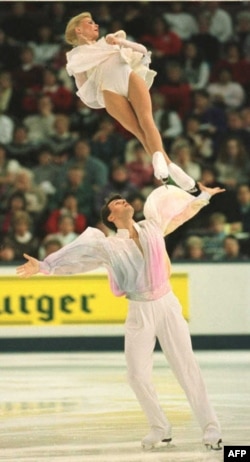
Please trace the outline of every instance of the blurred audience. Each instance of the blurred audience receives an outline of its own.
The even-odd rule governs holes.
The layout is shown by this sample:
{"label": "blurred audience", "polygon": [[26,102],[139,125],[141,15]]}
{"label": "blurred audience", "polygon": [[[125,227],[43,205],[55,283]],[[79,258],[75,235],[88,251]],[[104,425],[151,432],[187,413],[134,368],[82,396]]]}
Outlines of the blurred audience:
{"label": "blurred audience", "polygon": [[50,135],[54,134],[54,126],[56,115],[54,111],[52,102],[50,96],[42,95],[37,98],[37,112],[31,115],[24,117],[23,121],[28,130],[29,135],[28,136],[30,141],[36,142],[38,144],[45,144],[46,140]]}
{"label": "blurred audience", "polygon": [[60,187],[60,183],[61,177],[60,167],[53,162],[53,158],[54,154],[50,147],[44,147],[39,150],[37,156],[37,164],[30,170],[33,172],[34,184],[39,185],[48,197],[56,192],[56,189]]}
{"label": "blurred audience", "polygon": [[47,219],[44,226],[44,230],[46,234],[58,233],[60,228],[59,223],[60,218],[65,215],[69,216],[69,215],[73,218],[74,222],[74,229],[73,229],[75,233],[80,234],[86,229],[87,225],[87,220],[84,214],[79,212],[78,200],[74,193],[66,193],[65,197],[64,197],[60,208],[52,210]]}
{"label": "blurred audience", "polygon": [[184,9],[184,3],[181,1],[175,1],[170,3],[169,7],[170,11],[164,14],[164,17],[168,23],[172,31],[176,33],[183,41],[190,40],[191,36],[197,33],[198,29],[197,19],[192,15]]}
{"label": "blurred audience", "polygon": [[107,115],[104,115],[99,122],[97,131],[94,134],[91,139],[91,151],[94,157],[98,158],[107,165],[109,172],[113,166],[117,164],[124,163],[124,156],[126,143],[125,139],[121,134],[117,132],[115,123],[114,119]]}
{"label": "blurred audience", "polygon": [[47,23],[45,23],[38,26],[34,40],[27,42],[32,49],[34,54],[34,61],[38,64],[45,66],[50,65],[53,59],[59,51],[60,47],[60,43],[57,42],[55,38],[55,30],[53,26]]}
{"label": "blurred audience", "polygon": [[175,111],[179,116],[182,120],[187,115],[191,108],[191,98],[192,90],[190,85],[185,79],[184,70],[182,65],[177,61],[171,61],[165,66],[164,79],[163,83],[158,87],[158,91],[164,95],[168,103],[168,106],[171,111]]}
{"label": "blurred audience", "polygon": [[14,251],[14,260],[22,260],[24,253],[30,254],[36,258],[38,257],[38,251],[40,242],[33,232],[33,227],[32,220],[29,214],[25,211],[16,211],[12,218],[11,225],[11,229],[10,233],[3,238],[3,247],[11,247]]}
{"label": "blurred audience", "polygon": [[69,159],[72,155],[72,151],[74,147],[75,143],[78,138],[78,134],[70,132],[70,120],[68,115],[62,114],[56,114],[53,125],[53,132],[47,138],[47,142],[51,150],[56,154],[60,155],[66,153]]}
{"label": "blurred audience", "polygon": [[[13,218],[16,212],[27,212],[31,221],[19,241],[28,241],[31,235],[41,241],[43,256],[61,247],[63,242],[49,236],[58,233],[58,217],[70,214],[66,227],[74,220],[73,233],[78,234],[87,226],[97,226],[109,235],[99,221],[99,208],[107,194],[114,191],[125,195],[135,207],[135,221],[143,218],[144,201],[150,191],[161,184],[154,176],[150,159],[134,137],[103,110],[97,111],[86,107],[76,95],[75,81],[66,72],[66,53],[72,48],[64,42],[65,25],[71,15],[68,2],[1,2],[0,7],[0,216],[1,234],[6,238],[13,237]],[[250,153],[250,14],[247,2],[178,2],[169,2],[166,9],[166,2],[114,2],[110,4],[96,4],[93,13],[100,25],[101,35],[122,29],[126,31],[128,39],[144,43],[152,54],[152,66],[158,73],[151,89],[153,117],[162,137],[165,148],[172,159],[197,180],[209,186],[225,186],[226,192],[213,198],[198,215],[165,239],[170,255],[178,245],[182,252],[176,259],[183,258],[192,261],[236,261],[234,256],[226,256],[220,233],[212,233],[209,221],[214,214],[222,214],[225,219],[220,225],[224,233],[235,236],[240,246],[240,254],[250,256],[249,217]],[[0,261],[12,262],[15,257],[15,244],[7,242],[0,249]],[[206,244],[210,249],[220,239],[217,255],[207,255]],[[51,220],[55,226],[53,230],[44,227]],[[80,6],[72,4],[76,14],[81,12]],[[213,237],[213,244],[207,244],[207,239]]]}
{"label": "blurred audience", "polygon": [[44,238],[39,247],[38,252],[39,259],[41,260],[45,258],[50,255],[50,254],[59,250],[62,248],[62,244],[60,239],[56,237],[52,234],[53,235],[49,235]]}
{"label": "blurred audience", "polygon": [[198,27],[198,31],[191,36],[192,43],[195,43],[198,49],[202,50],[204,59],[210,64],[210,68],[216,63],[220,56],[220,43],[217,37],[210,33],[211,19],[210,15],[205,14],[201,13],[197,17]]}
{"label": "blurred audience", "polygon": [[128,178],[131,183],[141,190],[146,187],[152,185],[154,172],[152,164],[151,159],[143,147],[139,142],[136,142],[133,148],[133,155],[134,159],[126,163],[126,167],[128,174]]}
{"label": "blurred audience", "polygon": [[[1,144],[0,145],[0,194],[10,186],[14,184],[17,172],[18,172],[21,167],[21,166],[18,161],[10,159],[8,157],[7,149],[5,145]],[[0,205],[0,209],[1,211],[1,207]]]}
{"label": "blurred audience", "polygon": [[178,113],[174,111],[169,109],[167,97],[162,94],[158,91],[154,91],[151,97],[152,101],[152,105],[153,115],[154,121],[161,135],[166,149],[170,149],[173,141],[182,133],[183,129],[182,121]]}
{"label": "blurred audience", "polygon": [[27,213],[27,204],[26,199],[24,194],[20,192],[14,192],[9,198],[6,205],[5,209],[1,215],[0,217],[1,225],[1,234],[4,236],[8,234],[11,230],[12,223],[13,217],[17,211],[26,211]]}
{"label": "blurred audience", "polygon": [[227,233],[226,230],[226,216],[223,214],[218,212],[212,214],[209,218],[208,228],[203,230],[203,239],[204,251],[206,255],[209,259],[213,261],[217,260],[223,256],[223,243]]}
{"label": "blurred audience", "polygon": [[70,214],[62,214],[62,215],[58,217],[58,231],[49,236],[52,237],[52,236],[60,241],[61,245],[63,246],[70,243],[74,240],[75,240],[78,235],[79,234],[74,231],[75,226],[74,217]]}
{"label": "blurred audience", "polygon": [[240,242],[237,238],[236,236],[231,234],[226,236],[222,244],[223,248],[223,251],[222,255],[214,258],[215,261],[233,262],[236,261],[245,261],[250,260],[248,256],[242,253],[241,248]]}
{"label": "blurred audience", "polygon": [[110,196],[111,194],[116,193],[127,199],[127,197],[131,194],[139,192],[138,188],[129,180],[129,174],[126,165],[123,164],[119,165],[115,165],[110,172],[110,176],[109,180],[106,185],[102,188],[100,190],[96,195],[95,205],[96,211],[98,216],[106,198]]}
{"label": "blurred audience", "polygon": [[223,2],[216,1],[211,1],[202,2],[203,14],[207,14],[210,20],[210,25],[209,30],[212,35],[218,38],[220,43],[224,43],[231,39],[233,35],[233,23],[232,19],[230,15],[223,6]]}
{"label": "blurred audience", "polygon": [[171,259],[174,261],[183,260],[181,261],[186,261],[199,262],[204,261],[207,259],[204,251],[204,247],[203,238],[199,236],[194,235],[190,235],[180,244],[175,248],[172,254]]}
{"label": "blurred audience", "polygon": [[239,182],[244,181],[248,181],[250,174],[250,159],[248,155],[247,151],[243,143],[240,138],[234,137],[228,137],[221,145],[216,158],[215,164],[218,174],[218,179],[230,189],[234,189]]}
{"label": "blurred audience", "polygon": [[217,79],[214,83],[210,83],[207,88],[209,94],[211,98],[211,102],[226,109],[236,109],[242,107],[246,97],[244,88],[241,84],[233,80],[232,71],[225,67],[219,70]]}
{"label": "blurred audience", "polygon": [[14,122],[12,118],[7,115],[6,115],[0,111],[0,143],[4,144],[8,144],[11,140],[13,135],[14,127]]}
{"label": "blurred audience", "polygon": [[92,153],[92,147],[90,142],[88,138],[79,138],[75,143],[72,151],[72,155],[68,164],[68,167],[74,165],[84,169],[94,191],[96,192],[100,190],[104,186],[105,186],[108,180],[108,169],[107,165],[103,161],[99,159],[94,157]]}
{"label": "blurred audience", "polygon": [[39,234],[39,229],[40,225],[45,213],[47,205],[47,197],[45,193],[41,187],[35,184],[32,171],[28,169],[22,168],[17,172],[15,182],[9,189],[6,194],[5,201],[8,201],[10,196],[11,196],[15,193],[22,193],[24,196],[27,204],[26,209],[32,218],[34,222],[35,227],[35,231]]}
{"label": "blurred audience", "polygon": [[201,167],[199,163],[194,160],[193,155],[193,149],[186,139],[178,139],[172,146],[171,158],[190,176],[196,181],[199,181],[201,176]]}
{"label": "blurred audience", "polygon": [[27,126],[23,124],[17,124],[14,128],[12,137],[9,143],[6,143],[6,148],[9,158],[18,162],[23,166],[21,167],[30,168],[37,164],[37,153],[38,145],[34,141],[29,138],[29,130]]}
{"label": "blurred audience", "polygon": [[193,41],[189,41],[185,42],[182,55],[182,62],[184,75],[186,80],[189,84],[192,90],[197,90],[201,89],[206,88],[209,81],[210,75],[210,68],[208,62],[204,59],[203,55],[202,50],[198,48],[197,44]]}
{"label": "blurred audience", "polygon": [[18,122],[21,117],[22,119],[22,92],[17,90],[14,86],[12,77],[9,71],[2,70],[0,74],[0,113],[4,114],[9,117],[12,117],[14,122]]}
{"label": "blurred audience", "polygon": [[[236,206],[234,209],[234,217],[232,226],[232,230],[236,232],[249,234],[250,239],[250,183],[239,183],[236,188],[236,202],[237,200]],[[250,248],[249,251],[250,254]]]}
{"label": "blurred audience", "polygon": [[152,58],[152,67],[157,71],[156,82],[162,82],[164,78],[164,75],[162,75],[162,69],[166,64],[167,60],[170,58],[179,56],[183,45],[182,41],[179,35],[174,32],[171,28],[167,20],[161,15],[156,16],[152,19],[151,26],[149,32],[144,35],[140,37],[140,41],[152,52],[151,60]]}
{"label": "blurred audience", "polygon": [[85,170],[78,166],[72,166],[67,170],[65,182],[61,186],[51,198],[49,202],[48,207],[49,212],[50,212],[61,207],[62,202],[66,194],[70,193],[74,194],[77,199],[79,212],[85,215],[89,225],[93,223],[94,217],[93,209],[94,203],[94,191],[89,179],[86,174]]}

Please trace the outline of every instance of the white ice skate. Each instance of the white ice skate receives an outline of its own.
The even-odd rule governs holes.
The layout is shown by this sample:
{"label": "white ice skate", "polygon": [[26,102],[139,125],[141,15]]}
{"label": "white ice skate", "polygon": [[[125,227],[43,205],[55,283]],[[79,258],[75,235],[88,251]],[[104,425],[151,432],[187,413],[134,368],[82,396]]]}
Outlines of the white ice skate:
{"label": "white ice skate", "polygon": [[208,425],[205,430],[203,437],[203,443],[206,447],[207,449],[212,450],[221,450],[222,448],[222,441],[221,434],[219,430],[216,426],[212,425]]}
{"label": "white ice skate", "polygon": [[171,162],[168,166],[169,174],[176,184],[183,189],[191,194],[198,195],[200,192],[198,186],[193,178],[192,178],[177,165],[173,162]]}
{"label": "white ice skate", "polygon": [[154,175],[157,179],[162,181],[162,183],[166,185],[168,182],[168,175],[169,177],[168,167],[166,161],[162,152],[158,151],[157,151],[153,154],[152,159],[152,163],[154,170]]}
{"label": "white ice skate", "polygon": [[143,439],[141,443],[143,449],[146,450],[150,450],[157,447],[161,446],[165,446],[169,443],[171,442],[172,438],[171,433],[172,433],[170,425],[169,428],[152,427],[151,430],[148,435],[146,435]]}

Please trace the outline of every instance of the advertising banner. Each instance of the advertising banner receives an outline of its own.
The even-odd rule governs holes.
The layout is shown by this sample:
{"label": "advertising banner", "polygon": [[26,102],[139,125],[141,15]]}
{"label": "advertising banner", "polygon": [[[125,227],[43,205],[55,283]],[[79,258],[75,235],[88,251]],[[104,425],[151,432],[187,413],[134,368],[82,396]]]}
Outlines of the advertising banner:
{"label": "advertising banner", "polygon": [[[89,275],[66,276],[37,276],[30,279],[23,279],[13,276],[4,276],[0,277],[1,290],[0,295],[0,326],[43,325],[63,325],[99,323],[124,323],[126,317],[128,300],[124,297],[115,297],[110,290],[107,274],[101,275]],[[172,287],[183,307],[183,314],[187,320],[189,311],[188,292],[188,278],[187,274],[178,273],[171,276]]]}

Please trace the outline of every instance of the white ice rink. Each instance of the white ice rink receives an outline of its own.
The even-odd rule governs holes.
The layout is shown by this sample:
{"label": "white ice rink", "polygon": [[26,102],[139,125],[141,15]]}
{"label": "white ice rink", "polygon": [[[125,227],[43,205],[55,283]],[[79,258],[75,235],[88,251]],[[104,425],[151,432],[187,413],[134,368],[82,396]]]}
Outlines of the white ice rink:
{"label": "white ice rink", "polygon": [[[194,418],[184,395],[161,353],[157,352],[155,356],[154,381],[162,404],[173,426],[173,443],[171,447],[144,453],[140,446],[140,440],[147,432],[147,423],[135,398],[126,381],[126,369],[123,353],[82,353],[4,354],[0,355],[0,399],[1,407],[0,462],[115,462],[212,462],[223,461],[223,451],[208,451],[201,445],[201,432]],[[219,352],[195,352],[201,367],[211,399],[220,419],[223,431],[223,440],[225,445],[250,445],[250,351]]]}

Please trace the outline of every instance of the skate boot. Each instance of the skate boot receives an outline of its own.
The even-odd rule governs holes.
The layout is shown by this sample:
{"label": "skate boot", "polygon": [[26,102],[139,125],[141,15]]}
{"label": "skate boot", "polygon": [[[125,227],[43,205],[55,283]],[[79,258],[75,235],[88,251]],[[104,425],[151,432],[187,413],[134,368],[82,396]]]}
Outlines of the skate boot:
{"label": "skate boot", "polygon": [[162,181],[163,184],[167,185],[168,181],[169,172],[168,171],[168,166],[164,157],[163,153],[159,151],[157,151],[153,154],[152,158],[152,162],[154,170],[154,175],[157,179]]}
{"label": "skate boot", "polygon": [[192,178],[177,165],[175,163],[171,162],[168,166],[169,173],[171,177],[178,186],[189,193],[195,196],[199,195],[201,191],[198,185],[193,178]]}
{"label": "skate boot", "polygon": [[145,436],[142,440],[141,444],[143,449],[148,450],[158,447],[163,445],[166,446],[166,443],[170,443],[172,439],[171,433],[173,432],[170,426],[168,428],[152,427],[151,426],[151,430],[148,435]]}
{"label": "skate boot", "polygon": [[222,441],[221,434],[218,428],[214,425],[210,424],[206,428],[204,432],[203,439],[203,443],[206,447],[208,449],[217,450],[221,450],[222,448]]}

